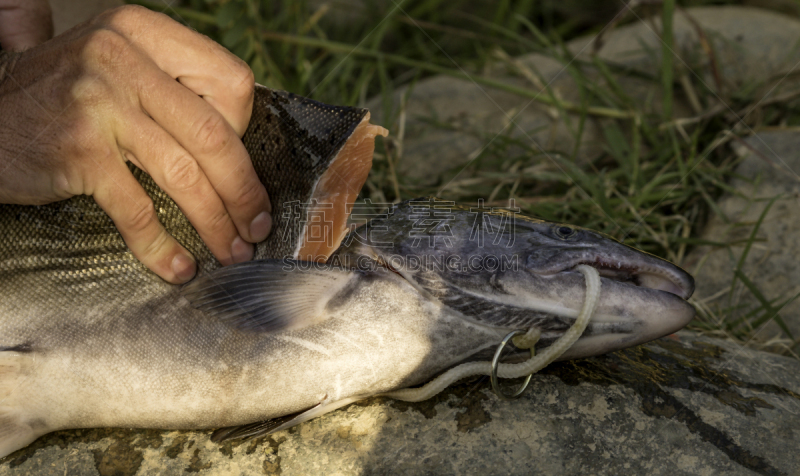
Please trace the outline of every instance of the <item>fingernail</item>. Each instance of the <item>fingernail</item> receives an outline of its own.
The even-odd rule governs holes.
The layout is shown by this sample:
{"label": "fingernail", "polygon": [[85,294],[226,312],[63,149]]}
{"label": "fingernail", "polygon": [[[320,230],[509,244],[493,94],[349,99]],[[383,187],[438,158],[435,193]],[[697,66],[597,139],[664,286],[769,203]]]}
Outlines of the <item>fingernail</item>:
{"label": "fingernail", "polygon": [[251,244],[244,241],[241,237],[237,236],[233,241],[231,246],[231,250],[232,258],[234,263],[238,263],[248,261],[253,258],[254,252],[254,246]]}
{"label": "fingernail", "polygon": [[250,225],[250,236],[254,242],[259,242],[264,240],[270,232],[272,223],[270,214],[266,212],[262,212],[254,218]]}
{"label": "fingernail", "polygon": [[174,273],[179,281],[183,283],[191,279],[195,275],[196,269],[196,264],[192,256],[184,254],[178,254],[173,259],[171,264],[173,273]]}

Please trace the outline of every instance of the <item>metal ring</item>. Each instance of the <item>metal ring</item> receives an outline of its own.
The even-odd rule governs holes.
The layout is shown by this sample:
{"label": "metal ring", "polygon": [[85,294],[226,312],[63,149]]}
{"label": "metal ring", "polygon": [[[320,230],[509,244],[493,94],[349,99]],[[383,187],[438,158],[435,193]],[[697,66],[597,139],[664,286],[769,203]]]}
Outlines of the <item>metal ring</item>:
{"label": "metal ring", "polygon": [[[502,392],[499,385],[497,373],[500,357],[504,348],[510,339],[511,340],[516,334],[525,334],[525,331],[518,330],[514,330],[505,337],[498,346],[491,363],[492,370],[491,375],[491,382],[494,393],[502,400],[510,400],[518,398],[524,391],[527,387],[531,379],[533,374],[528,375],[522,385],[515,393],[508,395]],[[530,350],[533,354],[533,349]]]}

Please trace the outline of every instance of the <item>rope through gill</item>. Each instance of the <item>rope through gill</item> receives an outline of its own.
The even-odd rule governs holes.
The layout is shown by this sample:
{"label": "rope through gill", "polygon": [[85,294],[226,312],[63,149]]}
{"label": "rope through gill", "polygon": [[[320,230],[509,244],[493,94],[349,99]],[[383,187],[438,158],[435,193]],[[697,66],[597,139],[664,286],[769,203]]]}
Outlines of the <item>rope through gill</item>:
{"label": "rope through gill", "polygon": [[[539,371],[551,363],[565,352],[578,340],[585,330],[599,301],[601,284],[599,274],[596,269],[586,265],[579,265],[575,269],[583,274],[586,282],[586,290],[584,302],[581,311],[573,324],[567,332],[550,346],[526,361],[518,364],[499,364],[497,375],[501,378],[516,378],[526,376]],[[464,378],[476,375],[492,375],[491,362],[468,362],[452,368],[430,382],[419,388],[408,388],[385,393],[380,395],[404,401],[416,402],[425,400],[439,393],[451,384]]]}

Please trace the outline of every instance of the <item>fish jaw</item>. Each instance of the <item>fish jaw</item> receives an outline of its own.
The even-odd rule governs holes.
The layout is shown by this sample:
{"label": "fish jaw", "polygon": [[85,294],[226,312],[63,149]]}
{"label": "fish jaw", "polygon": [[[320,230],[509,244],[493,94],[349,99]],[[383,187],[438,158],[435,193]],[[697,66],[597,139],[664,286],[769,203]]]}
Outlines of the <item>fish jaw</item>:
{"label": "fish jaw", "polygon": [[533,250],[526,258],[526,267],[532,272],[546,276],[574,269],[578,265],[584,264],[596,268],[602,277],[621,282],[628,282],[641,287],[670,293],[687,300],[693,293],[695,285],[692,276],[673,264],[664,260],[608,239],[605,243],[591,241],[577,246],[563,246],[558,247],[544,246]]}
{"label": "fish jaw", "polygon": [[[458,304],[457,310],[466,318],[488,327],[500,328],[505,333],[515,329],[524,330],[536,327],[542,333],[536,348],[540,350],[549,346],[563,335],[574,323],[586,299],[586,285],[583,276],[577,272],[570,270],[550,275],[538,275],[521,268],[495,273],[491,290],[477,289],[460,277],[451,275],[434,286],[448,289],[439,293],[441,301],[446,304],[454,302],[464,303],[478,302],[474,307]],[[616,280],[602,276],[599,302],[583,335],[559,360],[589,357],[638,345],[675,332],[685,326],[695,315],[694,307],[676,294]]]}
{"label": "fish jaw", "polygon": [[[639,286],[605,277],[601,277],[601,292],[599,302],[587,328],[581,338],[560,356],[558,360],[567,360],[592,356],[636,346],[678,331],[689,323],[695,316],[695,308],[685,300],[673,293]],[[550,286],[560,289],[561,301],[564,305],[560,312],[564,329],[556,329],[542,333],[541,346],[547,346],[563,335],[567,326],[571,326],[580,309],[585,295],[585,283],[583,277],[575,272],[564,272],[557,276],[540,278],[544,280],[551,280]],[[531,295],[531,305],[535,305],[536,298]],[[547,302],[546,298],[539,297],[539,303]]]}
{"label": "fish jaw", "polygon": [[[543,239],[526,257],[525,270],[541,279],[557,279],[564,283],[560,286],[576,289],[584,286],[582,278],[574,269],[579,265],[588,265],[597,269],[601,277],[601,300],[584,335],[559,360],[564,360],[595,355],[638,345],[675,332],[687,325],[695,317],[695,308],[686,301],[693,294],[695,286],[693,277],[681,268],[667,261],[618,242],[600,233],[559,224],[552,224],[542,232],[553,240]],[[580,292],[574,292],[570,303],[581,302]],[[543,336],[554,340],[558,336]]]}

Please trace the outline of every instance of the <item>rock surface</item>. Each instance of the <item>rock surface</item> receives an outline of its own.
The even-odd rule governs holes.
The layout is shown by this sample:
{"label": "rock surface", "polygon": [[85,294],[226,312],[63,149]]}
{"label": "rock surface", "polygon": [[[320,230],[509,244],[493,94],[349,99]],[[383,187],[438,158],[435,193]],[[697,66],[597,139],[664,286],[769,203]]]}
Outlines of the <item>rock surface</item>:
{"label": "rock surface", "polygon": [[[393,136],[397,136],[400,125],[392,122],[400,110],[406,110],[402,160],[396,165],[399,175],[410,183],[442,184],[473,160],[502,133],[531,145],[534,150],[571,156],[576,140],[580,141],[576,157],[579,161],[591,159],[602,151],[601,122],[595,117],[589,119],[581,135],[577,137],[578,116],[532,100],[465,80],[437,76],[417,82],[409,92],[401,88],[388,103],[379,97],[368,103],[376,121],[390,128]],[[800,21],[769,11],[738,7],[707,7],[676,13],[674,23],[676,78],[686,76],[690,82],[701,84],[718,95],[718,102],[705,106],[721,108],[729,114],[741,114],[737,111],[728,111],[723,99],[739,91],[754,91],[766,101],[776,101],[798,89],[796,81],[786,80],[787,74],[795,71],[800,58]],[[658,113],[660,109],[658,74],[660,70],[661,42],[658,32],[650,21],[639,21],[606,33],[597,54],[603,61],[655,76],[654,80],[622,74],[613,75],[623,91],[645,111]],[[489,75],[510,84],[540,91],[545,84],[551,91],[540,94],[545,97],[551,94],[565,101],[580,104],[579,88],[569,70],[560,62],[537,53],[521,57],[512,64],[500,62]],[[595,38],[587,37],[573,40],[566,47],[581,60],[591,61]],[[674,116],[679,118],[696,115],[686,94],[679,91],[675,95]],[[711,43],[720,82],[716,83],[712,70],[710,56],[702,50],[699,32]],[[604,80],[593,68],[584,68],[587,77],[599,84]]]}
{"label": "rock surface", "polygon": [[[773,197],[778,197],[765,215],[757,233],[758,242],[754,243],[742,267],[742,271],[749,280],[755,284],[768,300],[782,301],[800,293],[800,268],[798,264],[800,249],[800,136],[797,132],[776,130],[754,134],[733,147],[744,159],[735,171],[741,177],[730,184],[740,195],[729,194],[718,201],[718,207],[729,218],[730,224],[715,215],[703,231],[703,238],[721,243],[736,242],[741,244],[730,249],[724,248],[700,247],[686,259],[687,269],[693,272],[697,283],[695,298],[713,311],[732,305],[740,307],[733,316],[742,315],[760,303],[739,281],[734,288],[733,300],[729,300],[729,292],[736,267],[752,230],[752,226],[741,226],[736,223],[756,224]],[[800,300],[795,300],[780,310],[780,315],[795,338],[800,337]],[[753,336],[763,343],[782,334],[781,329],[771,320]]]}
{"label": "rock surface", "polygon": [[425,474],[674,474],[788,475],[800,473],[800,453],[796,452],[800,433],[800,362],[772,354],[744,349],[725,342],[681,332],[677,338],[664,338],[650,344],[595,358],[555,364],[533,378],[529,388],[518,401],[497,400],[484,380],[458,384],[430,401],[412,404],[373,398],[265,438],[221,445],[209,442],[209,432],[148,431],[113,429],[74,430],[52,433],[3,460],[0,474],[85,474],[114,475],[177,474]]}

